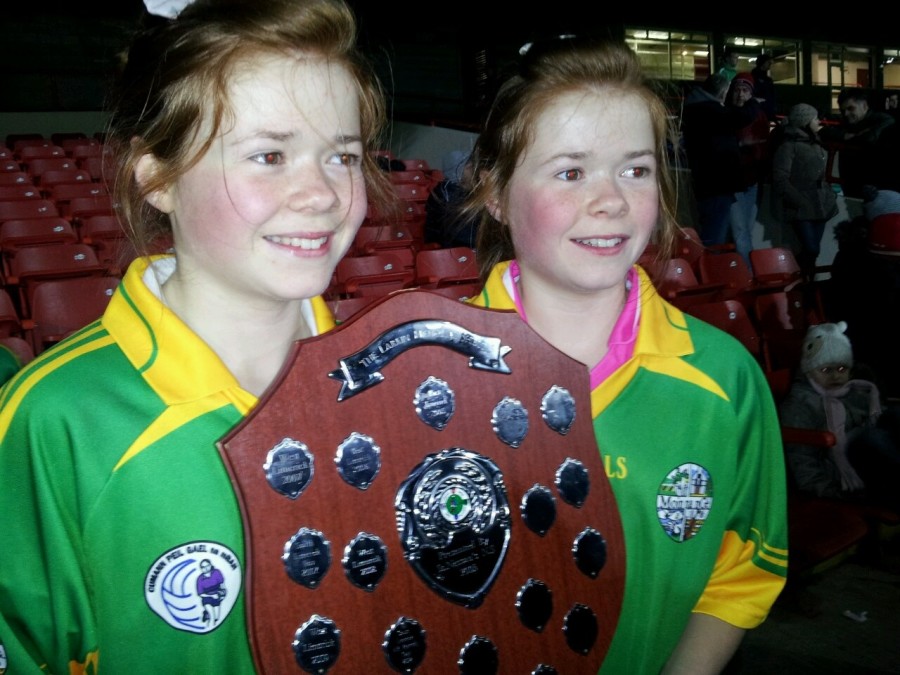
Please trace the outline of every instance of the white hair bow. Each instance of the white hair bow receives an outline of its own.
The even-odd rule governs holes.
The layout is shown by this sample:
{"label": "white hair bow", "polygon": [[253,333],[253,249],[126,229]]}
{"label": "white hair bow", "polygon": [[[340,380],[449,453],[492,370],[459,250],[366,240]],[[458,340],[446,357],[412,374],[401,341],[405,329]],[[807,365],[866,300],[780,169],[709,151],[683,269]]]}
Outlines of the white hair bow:
{"label": "white hair bow", "polygon": [[148,12],[155,15],[171,19],[176,18],[185,7],[190,4],[194,0],[144,0],[144,4]]}

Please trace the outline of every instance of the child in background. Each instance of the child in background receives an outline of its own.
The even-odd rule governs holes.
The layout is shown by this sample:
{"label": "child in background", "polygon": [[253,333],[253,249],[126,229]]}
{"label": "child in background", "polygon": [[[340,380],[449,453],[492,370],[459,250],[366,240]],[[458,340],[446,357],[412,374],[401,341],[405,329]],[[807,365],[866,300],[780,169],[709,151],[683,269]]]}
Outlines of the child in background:
{"label": "child in background", "polygon": [[811,495],[874,504],[900,512],[900,496],[896,487],[900,482],[900,416],[895,408],[883,409],[879,390],[875,382],[855,376],[852,346],[846,335],[847,323],[842,321],[812,326],[808,329],[801,350],[800,370],[788,394],[778,407],[784,426],[830,431],[835,435],[836,444],[830,448],[788,443],[785,448],[790,475],[798,490]]}
{"label": "child in background", "polygon": [[516,74],[501,87],[473,153],[475,184],[468,209],[482,214],[477,248],[487,281],[474,304],[517,311],[545,340],[590,368],[596,438],[622,517],[626,548],[626,585],[621,615],[602,673],[717,673],[730,661],[746,630],[762,623],[784,583],[787,568],[784,464],[776,410],[765,377],[751,355],[735,339],[664,302],[637,261],[654,232],[665,247],[676,232],[674,192],[666,154],[670,132],[665,105],[645,80],[635,55],[623,44],[563,38],[529,47]]}
{"label": "child in background", "polygon": [[[342,0],[196,0],[171,21],[154,20],[132,43],[117,94],[108,141],[117,159],[116,191],[123,221],[141,243],[158,233],[172,237],[174,254],[138,258],[128,270],[103,317],[31,362],[0,391],[0,513],[4,514],[4,554],[0,559],[0,642],[11,673],[211,673],[253,673],[254,667],[245,619],[244,544],[240,508],[215,442],[242,420],[279,372],[295,340],[332,329],[333,320],[321,296],[366,214],[367,199],[389,194],[390,187],[367,152],[379,146],[385,108],[380,87],[356,50],[356,19]],[[206,561],[222,572],[215,610],[207,622],[197,583]]]}

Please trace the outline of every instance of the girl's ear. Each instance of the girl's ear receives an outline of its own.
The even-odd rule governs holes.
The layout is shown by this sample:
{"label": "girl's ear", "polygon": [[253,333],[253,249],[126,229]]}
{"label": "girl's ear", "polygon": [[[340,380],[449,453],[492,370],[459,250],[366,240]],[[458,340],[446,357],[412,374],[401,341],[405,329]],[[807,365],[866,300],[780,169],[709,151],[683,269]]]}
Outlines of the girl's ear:
{"label": "girl's ear", "polygon": [[486,206],[488,211],[493,218],[500,223],[504,222],[499,198],[495,197],[492,197],[487,201]]}
{"label": "girl's ear", "polygon": [[[135,177],[138,184],[143,186],[151,182],[160,169],[159,160],[153,155],[148,153],[141,156],[136,165],[135,172]],[[167,214],[171,213],[174,208],[174,203],[171,187],[166,187],[161,189],[150,192],[147,197],[147,201],[153,206],[160,211]]]}
{"label": "girl's ear", "polygon": [[497,222],[502,223],[504,222],[503,216],[502,201],[496,189],[492,189],[490,198],[487,200],[485,205],[488,212]]}

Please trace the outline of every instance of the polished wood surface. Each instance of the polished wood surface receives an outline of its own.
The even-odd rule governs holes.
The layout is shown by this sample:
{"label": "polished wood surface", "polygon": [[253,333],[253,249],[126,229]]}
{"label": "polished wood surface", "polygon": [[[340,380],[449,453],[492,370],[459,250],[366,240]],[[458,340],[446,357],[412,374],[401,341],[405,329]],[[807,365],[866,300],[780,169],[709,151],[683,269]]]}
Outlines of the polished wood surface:
{"label": "polished wood surface", "polygon": [[[403,616],[417,620],[425,632],[426,651],[417,673],[458,673],[460,650],[475,635],[487,638],[496,646],[499,673],[531,673],[541,662],[561,673],[596,673],[607,650],[618,618],[624,584],[624,544],[618,512],[593,435],[587,368],[545,343],[513,313],[479,309],[433,293],[410,290],[389,296],[329,334],[297,343],[283,371],[252,414],[218,444],[232,476],[244,516],[247,535],[245,590],[252,641],[259,673],[301,673],[291,646],[296,630],[314,614],[332,620],[340,631],[340,654],[329,673],[394,672],[381,649],[386,632]],[[446,599],[424,582],[404,557],[394,507],[398,489],[414,468],[428,456],[450,448],[462,448],[486,457],[501,470],[511,512],[509,548],[496,579],[480,605],[471,609]],[[511,349],[504,359],[512,372],[508,374],[472,369],[467,356],[447,346],[428,344],[402,349],[380,369],[383,381],[339,403],[340,382],[328,376],[343,359],[370,345],[378,353],[382,336],[401,325],[428,320],[448,322],[480,336],[494,336]],[[295,500],[270,487],[263,469],[269,451],[287,437],[305,443],[314,458],[314,477]],[[313,590],[288,578],[282,560],[286,542],[302,527],[320,531],[330,543],[332,565]],[[341,565],[344,548],[360,531],[378,535],[388,550],[385,576],[373,591],[351,585]],[[381,470],[366,490],[348,485],[336,469],[335,456],[342,441],[353,431],[370,436],[381,449]],[[418,419],[413,401],[416,388],[431,375],[447,382],[455,395],[455,413],[440,431]],[[552,591],[553,613],[541,632],[524,627],[516,612],[517,592],[530,579],[542,580]],[[505,396],[519,400],[528,412],[528,433],[518,448],[502,442],[493,431],[492,410]],[[525,526],[520,509],[524,493],[537,484],[549,487],[556,500],[556,522],[542,537]],[[598,639],[586,653],[572,651],[563,632],[564,615],[577,604],[588,606],[598,618]],[[576,404],[575,422],[565,436],[550,428],[541,417],[541,398],[555,384],[571,392]],[[572,552],[575,539],[587,526],[600,532],[607,544],[607,563],[593,579],[578,569]],[[567,458],[578,459],[587,468],[591,486],[583,506],[575,507],[561,499],[555,481],[556,471]]]}

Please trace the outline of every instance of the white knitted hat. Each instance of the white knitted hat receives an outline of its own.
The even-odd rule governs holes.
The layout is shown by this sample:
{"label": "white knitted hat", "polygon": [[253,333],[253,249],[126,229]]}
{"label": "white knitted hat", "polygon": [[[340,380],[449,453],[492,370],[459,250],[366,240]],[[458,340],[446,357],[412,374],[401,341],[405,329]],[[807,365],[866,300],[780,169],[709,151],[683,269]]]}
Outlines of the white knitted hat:
{"label": "white knitted hat", "polygon": [[846,322],[840,321],[836,323],[828,323],[811,326],[807,331],[802,347],[801,360],[801,368],[804,373],[828,365],[842,365],[850,367],[854,364],[851,344],[845,333],[847,326]]}

